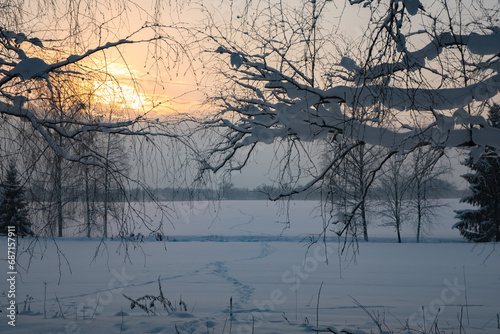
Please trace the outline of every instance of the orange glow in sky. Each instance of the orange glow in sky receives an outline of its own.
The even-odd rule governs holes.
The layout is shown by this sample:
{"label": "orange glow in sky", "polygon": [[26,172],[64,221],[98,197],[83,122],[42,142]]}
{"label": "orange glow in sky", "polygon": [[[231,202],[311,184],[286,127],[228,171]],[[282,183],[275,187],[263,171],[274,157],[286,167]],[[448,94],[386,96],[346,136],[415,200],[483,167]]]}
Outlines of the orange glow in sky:
{"label": "orange glow in sky", "polygon": [[201,104],[202,99],[199,92],[196,92],[195,85],[191,83],[182,81],[177,81],[157,82],[155,78],[151,76],[147,77],[143,74],[133,68],[133,64],[125,65],[117,62],[113,62],[100,66],[100,70],[109,74],[102,80],[96,80],[93,84],[94,92],[97,102],[107,106],[113,109],[117,109],[140,113],[147,112],[154,114],[156,116],[162,116],[174,113],[180,113],[193,112],[197,110]]}

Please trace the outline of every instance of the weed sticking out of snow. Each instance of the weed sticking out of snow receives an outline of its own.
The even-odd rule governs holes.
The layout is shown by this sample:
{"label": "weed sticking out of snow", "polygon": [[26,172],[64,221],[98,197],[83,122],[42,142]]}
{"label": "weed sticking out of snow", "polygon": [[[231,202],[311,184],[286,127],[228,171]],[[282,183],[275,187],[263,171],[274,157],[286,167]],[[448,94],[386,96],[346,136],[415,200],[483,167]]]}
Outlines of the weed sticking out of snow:
{"label": "weed sticking out of snow", "polygon": [[145,295],[136,299],[133,299],[124,294],[123,293],[123,297],[127,299],[131,302],[130,307],[133,310],[136,306],[144,311],[149,315],[157,315],[158,313],[155,302],[157,302],[162,305],[164,310],[169,314],[178,312],[187,312],[187,307],[186,303],[182,299],[182,295],[179,302],[180,303],[172,303],[169,299],[164,296],[161,283],[160,277],[158,277],[158,282],[159,296]]}

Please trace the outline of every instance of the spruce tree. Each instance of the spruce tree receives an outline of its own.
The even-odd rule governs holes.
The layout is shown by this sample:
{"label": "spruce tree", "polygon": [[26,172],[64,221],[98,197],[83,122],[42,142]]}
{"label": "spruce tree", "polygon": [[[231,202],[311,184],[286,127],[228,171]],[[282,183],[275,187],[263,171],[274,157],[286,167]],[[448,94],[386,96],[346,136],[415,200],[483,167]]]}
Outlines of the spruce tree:
{"label": "spruce tree", "polygon": [[[469,203],[479,209],[459,210],[455,211],[457,214],[456,218],[460,220],[454,227],[458,229],[463,237],[471,241],[477,242],[500,241],[500,158],[493,148],[486,146],[486,152],[476,162],[470,155],[465,162],[465,165],[469,167],[471,172],[462,176],[470,185],[471,194],[462,198],[461,202]],[[500,128],[500,105],[495,104],[489,109],[488,122],[492,127]]]}
{"label": "spruce tree", "polygon": [[7,235],[8,231],[8,226],[16,226],[16,235],[21,237],[29,235],[33,237],[34,233],[31,229],[31,223],[29,219],[27,204],[24,194],[24,190],[18,177],[18,172],[14,163],[10,163],[5,180],[1,185],[2,189],[0,199],[0,235]]}

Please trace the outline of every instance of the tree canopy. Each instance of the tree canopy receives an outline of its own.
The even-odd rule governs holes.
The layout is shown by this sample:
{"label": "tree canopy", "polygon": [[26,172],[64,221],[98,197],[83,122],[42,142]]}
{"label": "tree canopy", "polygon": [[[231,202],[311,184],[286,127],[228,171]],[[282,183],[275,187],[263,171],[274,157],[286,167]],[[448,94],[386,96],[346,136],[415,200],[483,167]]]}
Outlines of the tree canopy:
{"label": "tree canopy", "polygon": [[[221,86],[213,96],[221,111],[204,123],[205,128],[221,133],[203,163],[203,169],[216,172],[222,169],[241,170],[249,160],[249,156],[263,144],[278,143],[284,147],[277,166],[284,174],[293,171],[290,177],[296,186],[275,197],[288,196],[321,186],[331,170],[337,169],[350,151],[367,144],[387,148],[384,158],[368,172],[367,189],[371,186],[376,175],[391,156],[408,154],[420,147],[442,150],[454,147],[470,149],[473,156],[481,156],[488,145],[497,151],[500,147],[500,130],[487,123],[483,113],[497,96],[500,88],[499,61],[500,49],[499,4],[474,1],[470,4],[460,1],[443,0],[424,5],[419,1],[351,1],[338,6],[327,0],[255,4],[223,28],[211,31],[210,39],[215,41],[214,52],[219,55],[218,69]],[[332,18],[341,19],[346,7],[355,7],[362,18],[363,33],[355,39],[339,32],[338,24]],[[351,144],[335,154],[327,164],[317,164],[315,143],[326,138],[347,138]],[[366,198],[367,190],[355,206],[347,217],[348,223]],[[307,183],[300,187],[298,180],[304,177]]]}

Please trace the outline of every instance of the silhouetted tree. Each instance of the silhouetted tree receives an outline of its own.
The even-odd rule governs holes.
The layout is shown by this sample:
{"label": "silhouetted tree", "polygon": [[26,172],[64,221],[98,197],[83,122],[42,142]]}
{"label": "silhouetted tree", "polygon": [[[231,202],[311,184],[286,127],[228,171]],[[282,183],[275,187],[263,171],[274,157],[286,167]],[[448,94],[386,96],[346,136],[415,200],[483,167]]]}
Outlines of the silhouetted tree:
{"label": "silhouetted tree", "polygon": [[[462,197],[461,202],[469,203],[479,209],[457,210],[457,217],[461,221],[454,225],[466,239],[476,242],[500,241],[500,159],[498,155],[492,147],[486,145],[484,154],[476,159],[471,154],[464,163],[471,169],[471,172],[461,176],[471,185],[469,187],[473,194]],[[488,123],[493,127],[500,128],[500,105],[494,104],[489,111]]]}
{"label": "silhouetted tree", "polygon": [[411,189],[411,172],[405,161],[397,157],[393,157],[386,166],[384,173],[380,176],[380,193],[379,198],[381,199],[380,206],[380,214],[384,220],[384,225],[396,228],[398,243],[402,243],[401,230],[403,223],[409,220],[411,210],[409,198]]}
{"label": "silhouetted tree", "polygon": [[11,162],[7,171],[6,178],[2,183],[2,188],[0,210],[0,235],[7,235],[9,225],[10,226],[15,226],[17,236],[35,235],[31,229],[31,224],[28,213],[27,203],[25,198],[24,191],[18,176],[18,172],[14,163]]}
{"label": "silhouetted tree", "polygon": [[443,204],[435,201],[435,196],[442,191],[447,191],[446,187],[443,187],[446,183],[440,178],[450,172],[449,167],[440,161],[444,153],[441,149],[431,149],[423,147],[419,147],[414,151],[410,157],[411,172],[410,207],[413,212],[415,212],[414,222],[416,229],[416,240],[418,244],[421,240],[422,233],[427,229],[430,229],[436,217],[435,211]]}

